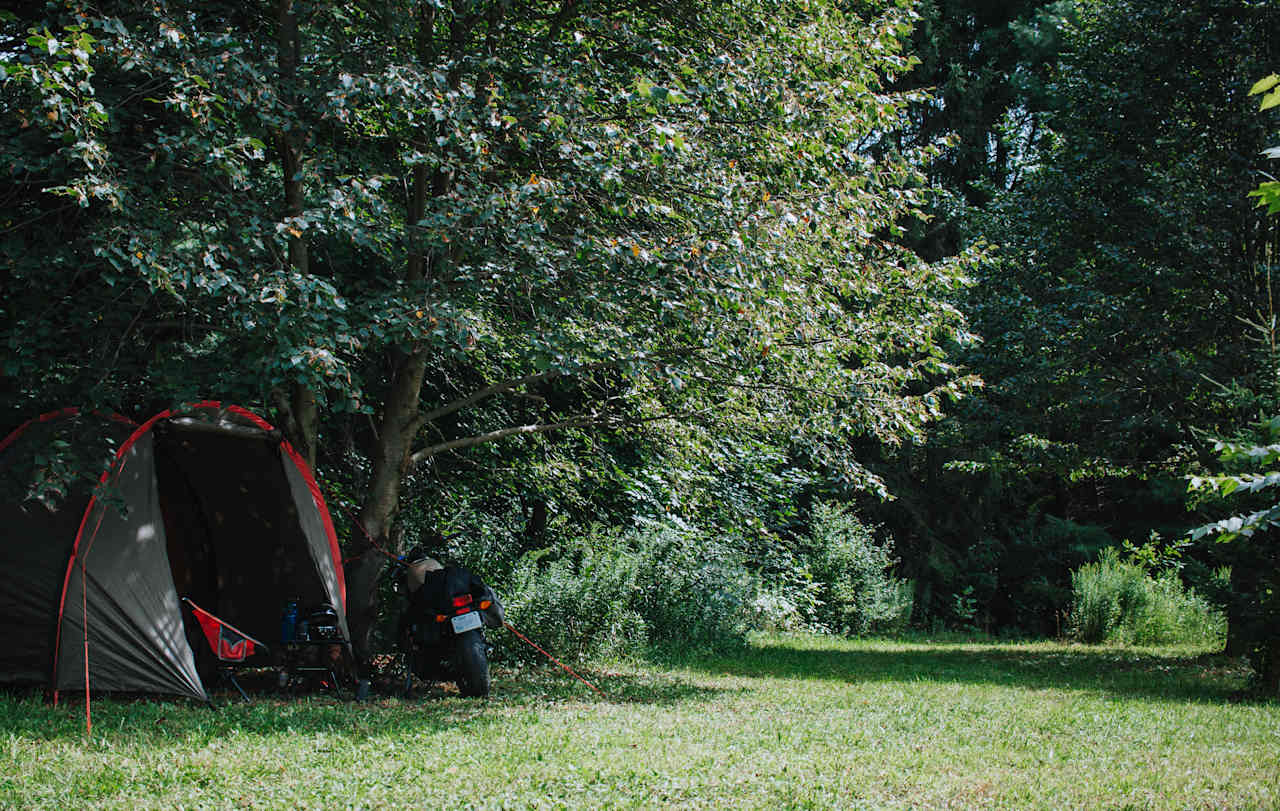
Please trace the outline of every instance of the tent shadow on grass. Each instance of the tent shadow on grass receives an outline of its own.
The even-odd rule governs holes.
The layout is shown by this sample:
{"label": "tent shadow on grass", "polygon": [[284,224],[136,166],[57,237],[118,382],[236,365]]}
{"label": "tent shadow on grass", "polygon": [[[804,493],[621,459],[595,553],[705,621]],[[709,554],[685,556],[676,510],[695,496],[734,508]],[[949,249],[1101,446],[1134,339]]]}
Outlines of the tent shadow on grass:
{"label": "tent shadow on grass", "polygon": [[[534,710],[577,704],[632,703],[660,706],[712,700],[729,690],[703,686],[670,674],[601,673],[583,670],[583,675],[606,694],[603,699],[575,680],[543,667],[509,673],[498,667],[491,701],[464,699],[447,686],[431,685],[408,699],[380,696],[363,703],[338,700],[324,693],[290,697],[266,694],[254,695],[251,703],[221,702],[213,709],[194,701],[145,698],[97,699],[93,703],[94,737],[119,742],[209,741],[229,735],[322,734],[358,739],[407,733],[466,732],[483,728],[508,709]],[[83,703],[74,700],[56,708],[45,703],[37,691],[0,691],[0,739],[11,736],[45,740],[71,740],[84,738]]]}
{"label": "tent shadow on grass", "polygon": [[742,677],[814,679],[859,682],[929,682],[992,685],[1035,690],[1058,689],[1105,693],[1125,697],[1196,703],[1267,702],[1244,693],[1248,670],[1238,661],[1218,655],[1183,656],[1127,648],[1005,643],[945,642],[906,643],[898,642],[859,642],[836,648],[815,648],[783,638],[766,641],[735,657],[699,657],[684,664],[694,670]]}

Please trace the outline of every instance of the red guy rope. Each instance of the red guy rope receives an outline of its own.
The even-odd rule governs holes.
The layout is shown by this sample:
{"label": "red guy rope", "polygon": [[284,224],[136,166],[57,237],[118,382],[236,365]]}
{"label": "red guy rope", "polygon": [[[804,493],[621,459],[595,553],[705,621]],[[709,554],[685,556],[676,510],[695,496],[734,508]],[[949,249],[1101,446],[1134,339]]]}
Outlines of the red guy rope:
{"label": "red guy rope", "polygon": [[[331,499],[329,503],[338,503],[348,515],[373,547],[390,559],[395,562],[401,562],[400,558],[392,554],[379,544],[365,528],[356,515],[345,505]],[[349,558],[343,561],[344,566],[350,560],[355,558]]]}
{"label": "red guy rope", "polygon": [[87,609],[87,571],[84,560],[82,558],[82,605],[84,617],[84,654],[85,690],[86,737],[90,737],[92,732],[89,681],[89,652],[87,624],[88,620]]}
{"label": "red guy rope", "polygon": [[561,662],[516,629],[511,624],[504,621],[503,625],[520,639],[527,643],[592,690],[602,698],[608,699],[601,691],[567,665]]}

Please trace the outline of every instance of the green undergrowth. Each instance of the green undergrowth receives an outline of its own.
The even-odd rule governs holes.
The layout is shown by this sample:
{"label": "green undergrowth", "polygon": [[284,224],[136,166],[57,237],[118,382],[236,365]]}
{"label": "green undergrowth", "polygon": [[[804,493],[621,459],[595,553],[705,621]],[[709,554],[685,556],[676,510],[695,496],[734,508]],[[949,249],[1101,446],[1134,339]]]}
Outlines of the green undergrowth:
{"label": "green undergrowth", "polygon": [[[1145,566],[1131,560],[1121,560],[1116,549],[1103,549],[1097,562],[1082,566],[1072,574],[1073,593],[1070,622],[1073,637],[1082,642],[1097,643],[1105,641],[1144,645],[1168,643],[1202,644],[1220,648],[1226,640],[1226,617],[1197,593],[1185,587],[1176,571],[1152,572]],[[1227,588],[1227,577],[1224,573],[1219,588]]]}
{"label": "green undergrowth", "polygon": [[795,635],[759,637],[734,655],[671,657],[662,665],[589,666],[582,673],[605,693],[603,698],[555,668],[522,666],[497,668],[491,700],[466,700],[443,688],[407,701],[386,697],[357,705],[319,696],[287,701],[267,697],[210,708],[173,701],[94,701],[92,737],[85,738],[82,706],[49,707],[29,695],[0,697],[0,807],[43,808],[434,808],[731,807],[735,808],[980,807],[1280,807],[1280,703],[1242,699],[1247,674],[1241,664],[1192,648],[1090,647],[1049,642],[881,641]]}

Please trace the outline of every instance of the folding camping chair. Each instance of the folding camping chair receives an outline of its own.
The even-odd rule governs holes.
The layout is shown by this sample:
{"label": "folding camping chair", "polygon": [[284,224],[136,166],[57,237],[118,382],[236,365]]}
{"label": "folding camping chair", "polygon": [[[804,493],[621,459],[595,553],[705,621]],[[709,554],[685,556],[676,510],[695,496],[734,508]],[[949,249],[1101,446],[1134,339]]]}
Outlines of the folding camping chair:
{"label": "folding camping chair", "polygon": [[188,598],[181,598],[192,611],[202,630],[219,665],[219,671],[236,689],[245,701],[249,701],[248,695],[236,679],[234,671],[235,663],[242,663],[260,647],[264,653],[269,651],[266,645],[242,632],[215,615],[201,608]]}

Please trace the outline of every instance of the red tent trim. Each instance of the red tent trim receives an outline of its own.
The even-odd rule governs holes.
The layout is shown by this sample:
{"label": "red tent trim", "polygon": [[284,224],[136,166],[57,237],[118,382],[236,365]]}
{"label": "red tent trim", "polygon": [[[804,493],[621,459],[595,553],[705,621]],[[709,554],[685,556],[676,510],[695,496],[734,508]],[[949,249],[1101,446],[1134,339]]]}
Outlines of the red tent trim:
{"label": "red tent trim", "polygon": [[[0,443],[0,452],[2,452],[20,437],[31,425],[47,422],[56,419],[79,415],[80,407],[71,406],[46,413],[26,421],[9,433]],[[137,425],[134,421],[117,413],[111,413],[110,419],[130,425]]]}

